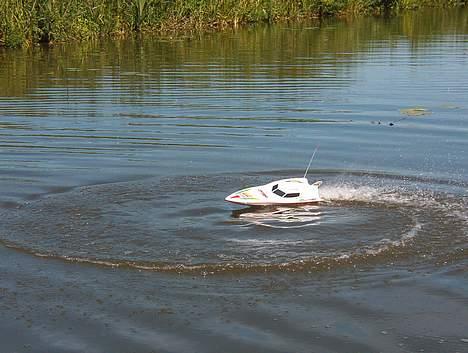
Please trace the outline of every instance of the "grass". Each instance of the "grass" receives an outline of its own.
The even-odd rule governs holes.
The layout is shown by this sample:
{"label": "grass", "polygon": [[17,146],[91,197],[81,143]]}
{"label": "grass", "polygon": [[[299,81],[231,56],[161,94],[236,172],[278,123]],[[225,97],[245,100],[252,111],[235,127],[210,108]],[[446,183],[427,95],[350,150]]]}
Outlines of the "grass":
{"label": "grass", "polygon": [[270,22],[327,16],[342,16],[358,14],[378,14],[407,9],[414,9],[424,6],[466,5],[467,0],[0,0],[0,46],[12,47],[29,46],[35,43],[44,42],[48,43],[90,39],[101,36],[123,35],[135,32],[159,32],[205,30],[213,28],[235,27],[246,23]]}

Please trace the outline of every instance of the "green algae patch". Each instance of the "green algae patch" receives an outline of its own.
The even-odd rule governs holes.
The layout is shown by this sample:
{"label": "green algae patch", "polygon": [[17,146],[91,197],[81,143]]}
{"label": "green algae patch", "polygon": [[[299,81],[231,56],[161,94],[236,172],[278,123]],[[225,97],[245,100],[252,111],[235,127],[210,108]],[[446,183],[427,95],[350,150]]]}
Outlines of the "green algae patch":
{"label": "green algae patch", "polygon": [[428,109],[420,107],[412,107],[414,108],[408,108],[402,109],[401,108],[400,113],[407,116],[420,116],[429,115],[432,113]]}

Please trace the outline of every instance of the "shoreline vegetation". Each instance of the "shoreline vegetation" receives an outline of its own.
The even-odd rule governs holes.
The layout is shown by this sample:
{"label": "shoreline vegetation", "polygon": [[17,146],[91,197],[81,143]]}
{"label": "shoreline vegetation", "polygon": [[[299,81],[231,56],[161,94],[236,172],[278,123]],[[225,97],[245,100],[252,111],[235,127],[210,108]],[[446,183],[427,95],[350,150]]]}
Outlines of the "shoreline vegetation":
{"label": "shoreline vegetation", "polygon": [[101,36],[123,36],[137,32],[160,33],[177,33],[229,28],[256,23],[271,23],[283,21],[329,17],[333,16],[374,15],[393,14],[403,10],[434,6],[441,7],[464,6],[468,4],[468,0],[1,0],[0,5],[0,47],[26,47],[39,43],[50,43],[92,39]]}

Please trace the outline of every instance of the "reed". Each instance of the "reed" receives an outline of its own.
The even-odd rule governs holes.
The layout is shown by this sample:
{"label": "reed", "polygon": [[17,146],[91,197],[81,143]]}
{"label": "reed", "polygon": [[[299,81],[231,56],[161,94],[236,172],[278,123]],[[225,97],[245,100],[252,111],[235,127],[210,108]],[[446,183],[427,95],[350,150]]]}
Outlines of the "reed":
{"label": "reed", "polygon": [[235,26],[248,23],[269,22],[326,16],[378,13],[429,6],[466,5],[468,0],[0,0],[0,45],[10,47],[26,46],[40,42],[48,43],[87,39],[104,35],[118,35],[127,34],[135,31],[152,32],[185,31],[202,30]]}

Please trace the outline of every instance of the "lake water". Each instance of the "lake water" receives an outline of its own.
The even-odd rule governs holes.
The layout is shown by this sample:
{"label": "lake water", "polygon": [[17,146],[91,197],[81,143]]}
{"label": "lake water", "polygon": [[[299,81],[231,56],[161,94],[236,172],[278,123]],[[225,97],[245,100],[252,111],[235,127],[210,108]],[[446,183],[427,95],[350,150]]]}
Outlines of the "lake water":
{"label": "lake water", "polygon": [[[7,352],[264,352],[462,352],[468,349],[468,9],[416,11],[390,19],[376,18],[262,26],[189,37],[139,38],[0,51],[0,255],[0,314],[1,350]],[[288,177],[301,176],[315,147],[320,146],[308,174],[309,181],[322,180],[320,204],[306,207],[254,209],[226,204],[224,197],[237,189]]]}

